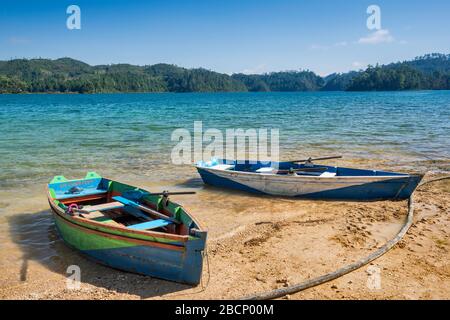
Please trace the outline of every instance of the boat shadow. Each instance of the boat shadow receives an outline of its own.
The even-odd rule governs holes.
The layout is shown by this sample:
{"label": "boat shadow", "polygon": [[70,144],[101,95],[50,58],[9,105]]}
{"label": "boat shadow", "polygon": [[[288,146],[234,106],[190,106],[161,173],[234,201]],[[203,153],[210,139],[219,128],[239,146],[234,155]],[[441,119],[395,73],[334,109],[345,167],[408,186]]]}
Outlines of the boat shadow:
{"label": "boat shadow", "polygon": [[22,252],[22,265],[20,271],[20,281],[27,281],[29,271],[29,261],[36,261],[51,271],[67,277],[73,274],[67,272],[69,266],[75,265],[80,267],[81,275],[81,282],[120,293],[135,295],[142,299],[162,296],[167,294],[195,288],[194,286],[168,281],[122,271],[103,266],[91,260],[86,256],[67,246],[59,236],[50,209],[37,212],[20,214],[8,217],[9,229],[13,242],[17,244]]}
{"label": "boat shadow", "polygon": [[[342,198],[330,196],[323,195],[311,196],[312,195],[304,196],[294,196],[277,195],[265,194],[257,192],[245,191],[211,185],[207,184],[204,184],[200,178],[200,185],[195,186],[199,190],[217,194],[239,197],[246,197],[250,198],[280,201],[295,203],[305,202],[309,202],[313,201],[319,203],[319,202],[330,203],[339,203],[343,202],[354,203],[367,203],[385,201],[402,201],[406,199],[391,199],[388,197],[383,197],[370,199],[358,198],[356,195],[355,198]],[[186,186],[193,185],[193,183],[197,183],[197,181],[192,182],[189,180],[197,180],[195,179],[190,179],[176,186],[182,186],[186,183]]]}
{"label": "boat shadow", "polygon": [[175,187],[180,188],[186,188],[199,189],[204,187],[205,186],[202,179],[199,177],[197,178],[190,178],[186,180],[176,184],[175,183]]}

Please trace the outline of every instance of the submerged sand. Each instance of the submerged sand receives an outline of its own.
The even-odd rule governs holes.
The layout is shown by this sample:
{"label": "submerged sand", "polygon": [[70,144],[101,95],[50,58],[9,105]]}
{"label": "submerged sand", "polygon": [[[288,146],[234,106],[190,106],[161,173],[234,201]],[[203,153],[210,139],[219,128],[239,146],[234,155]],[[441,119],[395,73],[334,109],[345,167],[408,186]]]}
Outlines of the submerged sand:
{"label": "submerged sand", "polygon": [[[298,200],[250,195],[204,186],[193,170],[193,179],[176,183],[176,187],[198,191],[196,195],[172,197],[198,218],[209,231],[208,255],[205,261],[202,284],[194,287],[114,270],[94,263],[64,245],[57,235],[46,200],[43,187],[30,195],[20,205],[0,200],[0,208],[5,214],[1,218],[0,299],[213,299],[238,298],[251,294],[291,285],[323,274],[355,261],[372,252],[396,235],[406,219],[407,202],[334,202]],[[416,191],[414,224],[402,241],[389,252],[369,265],[338,279],[284,298],[287,299],[450,299],[450,179],[428,185]],[[82,285],[78,290],[71,290],[66,287],[67,267],[73,264],[80,265]],[[136,185],[153,190],[154,185],[140,181]],[[426,175],[425,180],[445,174]],[[9,199],[6,190],[0,199]]]}

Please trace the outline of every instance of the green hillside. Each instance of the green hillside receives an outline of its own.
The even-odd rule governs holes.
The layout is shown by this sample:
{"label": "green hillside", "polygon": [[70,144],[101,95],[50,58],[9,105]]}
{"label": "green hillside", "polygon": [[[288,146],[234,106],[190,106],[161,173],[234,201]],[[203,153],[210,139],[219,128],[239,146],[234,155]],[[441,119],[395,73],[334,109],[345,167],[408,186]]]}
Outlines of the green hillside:
{"label": "green hillside", "polygon": [[119,92],[235,92],[250,91],[254,92],[265,91],[361,91],[441,89],[450,90],[450,55],[442,54],[429,54],[412,60],[383,65],[369,66],[366,70],[337,74],[321,77],[310,71],[291,71],[249,75],[240,73],[230,76],[201,68],[188,69],[168,64],[158,64],[146,66],[139,66],[127,64],[100,65],[94,66],[69,58],[51,59],[17,59],[6,61],[0,61],[0,93],[96,93]]}

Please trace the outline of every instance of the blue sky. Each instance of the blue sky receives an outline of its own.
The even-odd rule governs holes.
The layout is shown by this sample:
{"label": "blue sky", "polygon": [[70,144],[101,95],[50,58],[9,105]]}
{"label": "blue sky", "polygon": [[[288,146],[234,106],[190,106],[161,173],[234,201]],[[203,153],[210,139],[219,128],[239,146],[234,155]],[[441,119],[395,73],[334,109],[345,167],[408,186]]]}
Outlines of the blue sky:
{"label": "blue sky", "polygon": [[[202,67],[225,73],[245,72],[256,73],[284,70],[310,69],[322,75],[364,68],[367,64],[384,63],[413,58],[418,55],[434,52],[450,53],[450,0],[411,1],[317,0],[214,0],[116,1],[42,0],[38,1],[2,0],[0,4],[0,59],[45,57],[54,58],[68,56],[93,64],[127,63],[143,65],[164,62],[186,67]],[[366,12],[367,6],[377,4],[381,9],[381,31],[367,30],[366,21],[369,16]],[[67,6],[75,4],[81,8],[81,30],[70,30],[66,28]]]}

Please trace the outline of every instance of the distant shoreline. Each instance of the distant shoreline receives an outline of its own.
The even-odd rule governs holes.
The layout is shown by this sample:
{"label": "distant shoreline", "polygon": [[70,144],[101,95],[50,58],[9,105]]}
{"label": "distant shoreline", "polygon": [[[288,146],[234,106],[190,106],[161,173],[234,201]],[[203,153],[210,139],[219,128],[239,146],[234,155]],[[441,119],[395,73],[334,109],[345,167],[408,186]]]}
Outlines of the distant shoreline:
{"label": "distant shoreline", "polygon": [[193,92],[273,92],[360,91],[364,92],[375,91],[443,90],[450,90],[450,54],[436,54],[418,57],[413,60],[382,65],[369,66],[364,70],[336,73],[323,77],[309,70],[285,71],[260,74],[248,74],[238,73],[230,75],[216,72],[202,68],[188,69],[168,64],[160,64],[141,66],[126,64],[102,65],[92,66],[86,63],[69,58],[62,58],[54,60],[46,59],[18,59],[0,62],[0,93],[59,93],[64,94],[79,93],[151,93],[172,92],[176,93]]}

